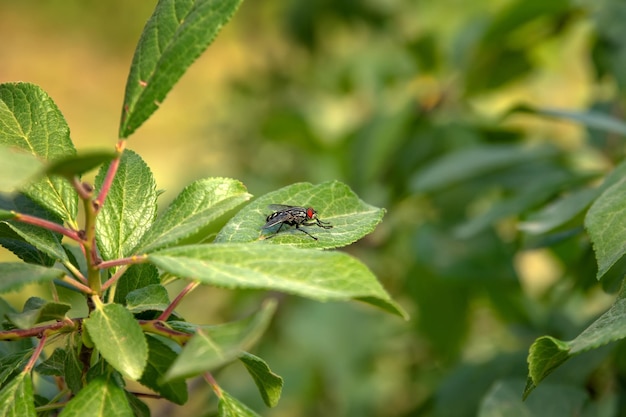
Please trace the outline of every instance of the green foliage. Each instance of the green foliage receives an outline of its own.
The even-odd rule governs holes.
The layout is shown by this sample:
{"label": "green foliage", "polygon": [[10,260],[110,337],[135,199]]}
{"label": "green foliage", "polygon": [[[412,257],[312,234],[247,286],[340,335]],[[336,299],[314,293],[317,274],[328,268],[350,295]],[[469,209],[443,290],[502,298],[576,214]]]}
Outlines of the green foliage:
{"label": "green foliage", "polygon": [[[27,284],[47,284],[48,297],[29,297],[20,313],[1,300],[3,321],[0,336],[1,416],[37,416],[61,409],[59,416],[149,416],[150,410],[140,399],[142,394],[128,388],[128,381],[140,384],[160,398],[182,406],[189,399],[187,379],[202,375],[218,397],[218,415],[256,415],[250,408],[222,389],[210,373],[239,360],[244,366],[267,408],[277,406],[284,382],[262,358],[248,353],[267,331],[278,306],[275,296],[265,301],[254,315],[223,324],[201,325],[190,323],[175,311],[188,293],[200,284],[237,290],[262,290],[294,294],[316,300],[359,300],[405,318],[409,316],[387,293],[370,270],[356,258],[345,253],[321,250],[347,246],[371,233],[381,221],[385,210],[364,203],[348,186],[336,180],[316,185],[301,182],[266,194],[242,208],[252,196],[241,182],[226,178],[205,178],[192,182],[157,216],[158,194],[153,174],[139,154],[126,149],[125,139],[119,140],[114,151],[75,152],[66,122],[51,98],[36,85],[25,83],[0,84],[0,174],[9,178],[0,182],[0,243],[26,262],[0,262],[0,292],[20,290]],[[204,1],[160,0],[139,41],[130,70],[119,131],[124,139],[148,119],[188,67],[206,48],[239,7],[240,0]],[[312,205],[333,228],[316,230],[319,240],[286,231],[271,239],[262,231],[269,204]],[[189,281],[171,300],[168,285],[181,279]],[[71,304],[59,301],[59,292],[69,289],[78,296]],[[81,176],[97,169],[94,185],[82,181]],[[54,389],[44,386],[54,376]],[[56,348],[48,355],[44,349],[51,346]]]}

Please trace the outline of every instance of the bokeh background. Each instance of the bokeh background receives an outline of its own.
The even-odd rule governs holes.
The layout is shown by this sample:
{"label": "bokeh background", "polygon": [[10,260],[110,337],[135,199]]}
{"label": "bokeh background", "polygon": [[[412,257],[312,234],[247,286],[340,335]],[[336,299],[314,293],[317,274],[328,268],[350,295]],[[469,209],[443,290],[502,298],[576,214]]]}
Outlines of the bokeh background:
{"label": "bokeh background", "polygon": [[[297,181],[318,182],[335,179],[348,183],[366,202],[387,208],[385,220],[372,235],[345,250],[367,263],[390,293],[412,314],[409,323],[358,303],[317,303],[286,296],[269,332],[256,350],[286,382],[279,406],[265,409],[251,379],[236,363],[215,374],[224,388],[265,416],[473,416],[482,412],[495,384],[509,379],[524,386],[528,348],[537,336],[573,337],[614,300],[595,281],[595,264],[588,240],[578,235],[551,249],[526,243],[516,226],[520,212],[529,211],[558,194],[559,188],[460,233],[458,226],[507,198],[526,192],[536,198],[532,186],[561,175],[585,183],[623,158],[623,147],[617,137],[588,130],[578,124],[510,111],[519,105],[576,110],[596,109],[619,118],[623,114],[626,7],[620,0],[490,0],[482,2],[398,0],[247,0],[210,47],[177,84],[156,113],[127,142],[153,169],[164,207],[191,180],[210,176],[237,177],[257,196]],[[28,81],[39,85],[53,98],[66,118],[77,149],[112,149],[116,141],[125,83],[135,45],[156,1],[129,2],[118,0],[49,2],[0,0],[0,82]],[[528,145],[550,146],[550,153],[469,181],[461,177],[440,187],[423,188],[420,180],[439,159],[462,149],[523,148]],[[610,361],[608,350],[583,358],[584,370],[562,375],[558,381],[579,387],[597,407],[619,415],[621,367]],[[264,294],[201,289],[191,294],[179,313],[195,323],[221,323],[255,310]],[[155,416],[212,415],[216,399],[205,385],[193,382],[190,403],[182,407],[150,402]]]}

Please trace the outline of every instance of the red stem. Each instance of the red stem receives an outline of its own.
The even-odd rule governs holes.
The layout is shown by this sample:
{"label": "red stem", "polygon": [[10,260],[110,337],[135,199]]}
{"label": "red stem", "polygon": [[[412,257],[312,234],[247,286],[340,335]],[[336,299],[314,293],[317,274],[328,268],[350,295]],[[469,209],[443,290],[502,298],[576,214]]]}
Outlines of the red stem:
{"label": "red stem", "polygon": [[30,371],[34,366],[36,362],[42,351],[47,339],[47,335],[43,334],[33,354],[24,369],[23,372],[30,372]]}
{"label": "red stem", "polygon": [[43,337],[52,332],[72,327],[75,329],[81,319],[75,319],[73,320],[69,320],[58,322],[52,324],[26,329],[17,329],[2,331],[0,331],[0,340],[6,341],[17,340],[32,337]]}
{"label": "red stem", "polygon": [[119,166],[121,156],[124,150],[126,142],[124,139],[120,139],[116,145],[117,158],[113,159],[110,164],[98,196],[93,202],[96,212],[102,207],[107,196]]}
{"label": "red stem", "polygon": [[25,214],[19,213],[15,213],[14,220],[44,228],[64,235],[82,244],[83,239],[81,237],[78,232],[74,231],[56,223],[43,219]]}
{"label": "red stem", "polygon": [[198,286],[200,282],[190,282],[177,296],[164,311],[160,315],[157,320],[166,321],[173,312],[174,310],[182,300],[182,298]]}
{"label": "red stem", "polygon": [[218,398],[222,398],[222,392],[217,382],[214,378],[211,373],[207,372],[203,374],[203,376],[206,381],[211,387],[215,393]]}
{"label": "red stem", "polygon": [[124,266],[134,264],[145,263],[148,259],[147,255],[134,255],[130,257],[122,258],[109,261],[102,261],[95,266],[99,269],[107,269],[113,267],[120,266]]}

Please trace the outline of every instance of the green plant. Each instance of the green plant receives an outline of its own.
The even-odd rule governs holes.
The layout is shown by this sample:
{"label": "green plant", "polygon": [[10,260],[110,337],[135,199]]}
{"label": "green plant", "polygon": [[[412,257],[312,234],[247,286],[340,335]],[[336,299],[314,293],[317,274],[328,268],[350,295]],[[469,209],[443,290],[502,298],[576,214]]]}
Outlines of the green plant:
{"label": "green plant", "polygon": [[[0,299],[0,310],[5,318],[0,336],[0,415],[32,416],[63,408],[60,415],[119,416],[150,415],[139,393],[126,390],[125,380],[137,381],[163,398],[180,405],[188,399],[184,380],[201,374],[219,398],[218,414],[226,416],[257,415],[221,388],[209,372],[238,359],[250,373],[268,407],[277,404],[283,382],[262,359],[246,352],[267,328],[277,303],[270,297],[254,316],[217,326],[200,326],[187,322],[174,311],[187,294],[201,284],[234,289],[274,290],[319,300],[360,300],[406,318],[366,266],[343,252],[319,250],[347,246],[371,232],[382,218],[385,211],[362,202],[347,186],[334,180],[317,185],[299,183],[271,192],[240,208],[252,197],[236,179],[206,178],[189,184],[161,214],[157,215],[158,192],[150,170],[138,154],[126,149],[126,139],[150,117],[185,70],[200,55],[238,8],[241,0],[161,0],[144,29],[131,66],[125,94],[118,141],[114,152],[75,152],[67,124],[51,98],[37,86],[26,83],[0,84],[0,243],[24,261],[0,263],[0,292],[14,291],[29,283],[49,284],[50,298],[29,297],[20,313]],[[316,231],[317,241],[298,233],[282,233],[267,241],[261,234],[269,203],[313,205],[323,219],[332,223],[333,229]],[[71,306],[58,301],[57,289],[61,285],[82,294],[84,315],[68,316]],[[54,396],[45,397],[33,381],[33,373],[58,381]],[[188,279],[188,285],[171,301],[165,285],[176,279]],[[94,185],[80,181],[81,175],[99,168]],[[78,218],[81,203],[83,221]]]}

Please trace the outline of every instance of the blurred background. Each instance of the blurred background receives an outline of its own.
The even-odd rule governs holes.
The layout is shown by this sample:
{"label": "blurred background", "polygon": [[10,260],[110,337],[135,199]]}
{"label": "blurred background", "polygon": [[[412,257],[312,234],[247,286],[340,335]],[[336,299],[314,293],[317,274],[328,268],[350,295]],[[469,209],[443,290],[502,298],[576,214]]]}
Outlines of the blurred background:
{"label": "blurred background", "polygon": [[[164,208],[190,180],[213,176],[239,178],[256,197],[297,181],[319,182],[335,179],[347,182],[364,201],[388,209],[384,221],[373,234],[345,250],[365,262],[412,317],[409,323],[358,303],[318,303],[286,296],[270,330],[256,350],[285,381],[282,399],[276,408],[267,410],[242,366],[234,364],[215,374],[225,389],[264,416],[489,416],[489,402],[501,386],[512,387],[511,400],[518,412],[543,397],[563,399],[548,388],[566,385],[583,404],[569,415],[623,415],[624,368],[621,343],[582,356],[558,371],[522,405],[520,396],[527,376],[526,357],[534,338],[547,334],[567,340],[573,338],[612,303],[621,276],[603,288],[595,280],[595,260],[580,217],[553,233],[536,236],[519,226],[537,210],[567,192],[593,185],[624,156],[621,138],[566,121],[544,118],[520,109],[520,105],[576,111],[596,110],[623,119],[626,50],[626,3],[616,0],[490,0],[482,2],[398,0],[248,0],[209,48],[178,83],[157,112],[127,142],[153,169]],[[112,149],[115,144],[126,79],[135,45],[156,1],[0,1],[0,82],[26,81],[38,84],[51,96],[66,117],[77,149]],[[192,322],[213,323],[234,319],[257,308],[264,295],[254,292],[236,293],[203,288],[191,294],[179,312]],[[155,416],[212,415],[216,401],[206,385],[193,383],[189,404],[182,407],[150,402]]]}

